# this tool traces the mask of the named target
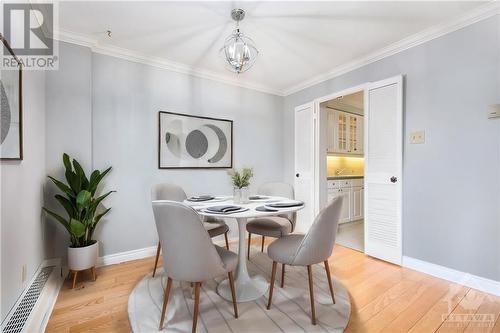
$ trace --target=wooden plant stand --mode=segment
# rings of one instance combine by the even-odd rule
[[[72,289],[74,289],[76,284],[76,280],[77,278],[78,272],[85,271],[85,270],[69,270],[69,275],[73,274]],[[89,268],[91,271],[93,277],[93,281],[96,281],[96,276],[97,278],[96,271],[96,267],[94,266],[90,268]]]

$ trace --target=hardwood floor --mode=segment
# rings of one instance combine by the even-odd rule
[[[347,332],[410,332],[415,333],[426,332],[462,332],[466,333],[487,332],[500,332],[500,297],[494,296],[408,269],[386,263],[366,256],[362,253],[337,245],[329,261],[332,274],[343,282],[351,294],[352,312]],[[127,310],[128,295],[145,274],[153,270],[154,257],[124,263],[98,268],[97,273],[97,280],[93,282],[89,273],[82,273],[76,289],[72,290],[70,280],[66,281],[59,295],[47,327],[47,332],[130,332]]]

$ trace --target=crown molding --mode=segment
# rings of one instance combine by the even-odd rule
[[[328,73],[316,76],[310,79],[284,90],[284,95],[287,96],[326,81],[385,58],[422,44],[483,20],[491,17],[500,13],[500,2],[496,1],[492,1],[464,15],[447,22],[437,25],[413,35],[367,55],[356,59],[350,62],[335,68]]]
[[[67,31],[67,30],[60,29],[55,31],[54,32],[54,39],[64,42],[91,48],[91,49],[97,45],[97,39],[92,38],[87,35],[74,32]]]
[[[284,96],[282,91],[260,84],[249,82],[243,82],[228,75],[224,75],[210,71],[198,68],[194,68],[190,66],[159,57],[149,56],[145,54],[128,49],[102,44],[96,39],[88,35],[60,29],[54,33],[54,38],[60,41],[74,44],[90,48],[92,52],[110,56],[167,70],[192,76],[210,80],[239,87],[279,96]]]
[[[500,14],[500,2],[493,0],[466,14],[457,18],[432,27],[369,54],[337,67],[325,74],[319,75],[283,90],[277,89],[261,84],[249,82],[243,82],[233,77],[198,68],[194,68],[187,65],[162,58],[149,56],[132,50],[101,44],[95,37],[65,30],[54,31],[54,38],[61,41],[88,47],[94,52],[156,67],[188,75],[265,93],[280,96],[287,96],[344,74],[385,58],[409,49],[496,15]]]

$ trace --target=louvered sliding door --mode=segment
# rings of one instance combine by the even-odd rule
[[[402,147],[403,141],[402,134],[403,130],[402,113],[403,108],[402,91],[402,77],[400,76],[381,81],[371,83],[365,93],[366,101],[366,120],[367,125],[365,143],[365,253],[374,257],[397,264],[401,264],[402,256]]]

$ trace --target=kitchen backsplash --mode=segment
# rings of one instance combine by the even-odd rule
[[[327,177],[344,176],[364,176],[364,157],[359,157],[341,156],[327,155]]]

